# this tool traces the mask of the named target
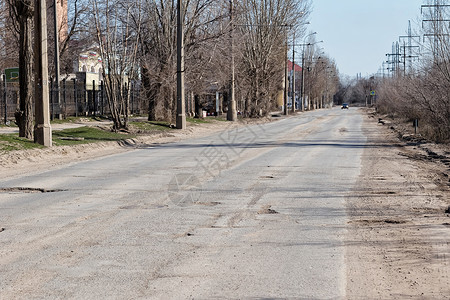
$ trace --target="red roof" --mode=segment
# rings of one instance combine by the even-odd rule
[[[292,71],[293,67],[292,68],[293,64],[292,61],[288,60],[288,71]],[[299,65],[295,64],[295,72],[301,72],[302,70],[302,69]]]

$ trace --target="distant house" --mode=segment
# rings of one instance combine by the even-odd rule
[[[295,72],[297,73],[294,75],[298,76],[301,76],[302,67],[296,64],[294,64]],[[288,61],[288,71],[290,75],[291,76],[293,68],[293,62],[289,60]]]
[[[85,72],[96,73],[100,75],[101,77],[103,65],[102,60],[102,59],[99,54],[95,51],[91,50],[92,51],[87,51],[81,52],[78,56],[74,61],[74,72]]]
[[[301,91],[301,84],[302,78],[301,80],[302,72],[302,67],[298,65],[293,63],[292,61],[288,60],[288,80],[289,84],[288,95],[288,103],[292,104],[292,82],[294,71],[295,73],[295,87],[296,103],[300,97]]]

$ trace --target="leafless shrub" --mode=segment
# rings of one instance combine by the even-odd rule
[[[429,138],[438,142],[450,142],[450,50],[449,10],[444,6],[430,6],[434,9],[432,17],[428,15],[424,34],[423,55],[421,59],[421,64],[415,72],[410,74],[398,74],[394,78],[382,81],[378,105],[379,110],[407,120],[418,119],[420,124],[421,133]],[[441,0],[437,4],[444,4]]]

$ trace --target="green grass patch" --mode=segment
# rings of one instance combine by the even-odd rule
[[[44,148],[41,145],[34,143],[34,141],[19,137],[18,134],[0,134],[0,151],[7,151],[22,150],[38,148]]]
[[[134,135],[118,133],[107,131],[92,127],[79,127],[81,128],[68,129],[57,131],[53,131],[52,136],[54,146],[72,145],[92,143],[96,142],[115,141],[123,140],[136,137]],[[19,137],[17,133],[13,134],[0,134],[0,151],[4,152],[9,151],[22,150],[40,148],[44,148],[42,145],[34,143],[34,141]],[[82,138],[82,140],[65,140],[60,138]]]
[[[67,129],[53,132],[53,143],[55,146],[64,145],[70,145],[83,144],[97,142],[112,141],[116,141],[123,140],[136,137],[134,135],[124,134],[107,131],[92,127],[79,127],[81,128]],[[83,140],[65,140],[60,138],[83,138]]]
[[[167,131],[171,130],[170,123],[162,121],[132,121],[134,122],[130,122],[131,127],[144,132]]]

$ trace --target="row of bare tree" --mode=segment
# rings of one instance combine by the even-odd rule
[[[337,67],[334,61],[330,58],[317,47],[314,37],[311,36],[303,55],[304,74],[303,87],[303,98],[307,100],[306,105],[308,110],[329,107],[333,106],[334,95],[338,92],[340,80]]]
[[[288,43],[294,33],[301,37],[305,32],[305,26],[311,8],[310,0],[183,0],[183,12],[184,17],[185,73],[187,94],[197,101],[196,105],[201,107],[204,95],[210,93],[212,87],[221,92],[225,99],[229,97],[231,72],[231,53],[235,58],[236,96],[243,114],[252,117],[264,115],[276,108],[276,99],[284,89],[284,69]],[[57,29],[65,31],[60,42],[62,73],[70,73],[73,61],[81,51],[95,49],[103,59],[103,75],[106,93],[115,129],[126,128],[128,124],[129,106],[129,95],[127,91],[131,81],[139,82],[143,95],[148,101],[148,119],[174,121],[176,110],[176,32],[177,0],[73,0],[69,2],[67,24]],[[20,63],[20,107],[16,115],[17,122],[21,127],[21,136],[31,138],[32,132],[32,64],[33,14],[34,0],[7,0],[1,4],[0,23],[5,26],[0,29],[0,51],[3,55],[0,64],[1,69]],[[305,75],[305,90],[313,108],[324,107],[324,100],[334,93],[336,75],[330,76],[329,68],[336,70],[334,63],[324,56],[320,59],[317,55]],[[52,66],[52,38],[49,34],[50,65]],[[13,52],[14,47],[20,49],[19,53]]]
[[[15,115],[16,122],[19,127],[19,136],[33,139],[34,112],[33,108],[34,86],[34,21],[36,0],[5,0],[0,3],[0,69],[2,69],[19,66],[19,101]],[[87,13],[88,9],[87,5],[81,0],[75,0],[71,3],[70,12],[61,16],[58,31],[64,38],[60,40],[59,55],[65,63],[62,72],[69,73],[71,70],[74,58],[73,54],[78,53],[83,49],[86,41],[76,39],[83,31],[83,16]],[[53,27],[49,26],[48,50],[50,66],[49,71],[54,74],[55,70],[54,57],[54,40],[53,35],[54,31]],[[48,16],[52,16],[53,6],[53,1],[47,1]],[[50,17],[49,24],[52,24]],[[84,5],[79,5],[82,1]]]

